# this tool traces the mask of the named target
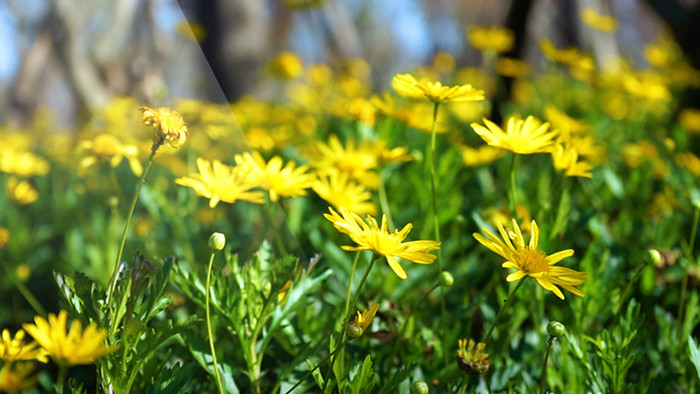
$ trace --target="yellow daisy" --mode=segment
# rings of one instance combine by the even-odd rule
[[[58,315],[49,314],[48,321],[40,316],[35,317],[35,324],[23,324],[23,328],[42,346],[56,363],[62,366],[91,364],[97,359],[112,351],[117,347],[104,345],[105,339],[108,335],[107,330],[98,328],[94,322],[87,326],[83,332],[81,321],[74,320],[67,332],[67,319],[68,315],[65,310],[61,310]]]
[[[28,360],[37,360],[43,362],[47,362],[47,355],[45,350],[39,347],[39,344],[34,341],[29,343],[25,342],[25,331],[19,329],[13,338],[11,335],[9,330],[3,329],[0,344],[0,359],[7,361]]]
[[[413,75],[409,74],[398,74],[392,78],[392,86],[396,92],[405,97],[420,99],[427,99],[434,102],[473,101],[480,101],[485,99],[484,90],[475,89],[470,84],[451,86],[444,86],[439,82],[433,82],[425,80],[417,81]]]
[[[500,27],[490,27],[470,26],[466,31],[469,43],[477,50],[481,50],[499,52],[505,52],[510,50],[513,48],[515,36],[513,32],[509,29]]]
[[[344,147],[336,135],[331,135],[327,143],[319,141],[315,144],[318,154],[312,161],[311,165],[319,169],[326,170],[330,168],[334,168],[347,173],[355,180],[366,186],[374,189],[378,188],[380,180],[378,175],[374,170],[379,167],[379,161],[375,148],[363,144],[357,147],[353,138],[349,138]]]
[[[403,280],[408,277],[396,258],[400,258],[420,264],[432,264],[437,257],[428,252],[439,249],[440,242],[425,240],[403,242],[413,226],[409,223],[401,231],[395,230],[390,234],[387,229],[387,218],[383,214],[380,227],[372,216],[367,216],[367,222],[363,221],[357,214],[350,212],[343,207],[339,208],[341,215],[329,207],[330,214],[324,214],[324,217],[333,223],[334,227],[339,231],[349,235],[358,246],[342,246],[342,249],[349,251],[370,250],[385,257],[391,269]]]
[[[81,173],[94,164],[101,160],[108,160],[111,167],[117,167],[125,157],[134,175],[139,176],[143,173],[143,169],[138,157],[138,148],[134,146],[122,144],[114,135],[108,134],[100,134],[89,140],[84,140],[79,143],[77,147],[78,152],[84,156],[79,163],[79,167]]]
[[[38,373],[35,374],[36,368],[36,364],[32,362],[7,362],[0,370],[0,391],[5,392],[22,392],[30,390],[37,385],[39,377]]]
[[[349,174],[332,169],[321,175],[312,186],[312,189],[324,200],[337,208],[341,206],[345,207],[350,211],[359,214],[375,214],[377,210],[375,204],[371,202],[372,194],[366,187],[349,179]]]
[[[260,204],[264,201],[262,192],[258,191],[252,191],[253,188],[259,187],[259,183],[250,177],[250,170],[242,167],[232,167],[224,164],[217,160],[210,162],[202,158],[197,158],[197,166],[200,174],[194,174],[176,179],[174,182],[180,185],[193,188],[197,195],[210,199],[209,207],[214,208],[220,200],[229,203],[233,203],[238,200],[242,200]]]
[[[39,199],[39,192],[26,180],[20,180],[19,178],[12,176],[6,180],[6,191],[10,200],[15,202],[20,205],[27,205],[33,203]]]
[[[46,175],[50,170],[49,162],[31,152],[25,151],[16,151],[9,149],[2,149],[0,152],[0,171],[25,177],[29,177],[39,175]]]
[[[578,160],[579,155],[576,149],[570,146],[566,146],[560,143],[557,143],[551,153],[554,167],[558,170],[564,171],[566,176],[571,177],[579,177],[592,178],[592,165],[587,162]]]
[[[543,123],[531,115],[524,120],[517,116],[511,116],[508,120],[505,132],[496,124],[484,118],[483,121],[487,128],[477,123],[472,123],[471,125],[475,132],[489,145],[509,150],[515,153],[524,154],[529,154],[543,152],[550,152],[554,147],[555,139],[558,134],[558,130],[549,130],[549,123]]]
[[[497,224],[502,240],[486,229],[482,228],[486,236],[476,233],[472,234],[475,239],[490,250],[506,259],[502,267],[518,270],[508,275],[506,279],[509,282],[514,282],[526,276],[534,277],[543,288],[552,292],[561,299],[565,298],[558,286],[578,296],[585,296],[580,290],[574,287],[583,284],[586,280],[586,272],[580,272],[564,267],[554,266],[561,260],[574,254],[574,251],[570,249],[558,252],[548,256],[543,252],[538,250],[539,230],[535,220],[531,224],[532,234],[529,242],[526,246],[524,239],[517,222],[512,220],[514,231],[507,232],[501,224]]]
[[[143,124],[154,127],[154,140],[153,149],[157,149],[161,144],[166,143],[173,148],[177,149],[185,143],[189,135],[187,128],[180,114],[170,108],[162,107],[155,109],[143,106],[140,109],[143,115]]]
[[[306,195],[306,189],[310,188],[315,180],[315,176],[307,172],[308,167],[304,165],[297,167],[295,161],[289,161],[284,167],[282,159],[278,156],[273,157],[267,164],[259,152],[253,151],[252,153],[246,152],[241,155],[236,155],[234,158],[238,167],[251,168],[250,176],[252,180],[260,185],[260,187],[269,191],[270,201],[275,202],[279,200],[279,197],[293,197]]]

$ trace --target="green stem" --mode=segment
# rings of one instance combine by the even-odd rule
[[[340,343],[339,348],[342,350],[336,354],[331,360],[326,378],[322,390],[325,393],[326,388],[331,376],[338,354],[342,354],[345,345],[346,325],[349,320],[350,312],[354,310],[357,301],[362,288],[374,264],[380,255],[374,253],[369,264],[362,277],[355,292],[355,294],[350,304],[348,302],[351,292],[351,288],[352,278],[354,275],[359,257],[360,252],[358,250],[358,255],[356,256],[350,276],[347,293],[346,294],[346,306],[340,328],[340,334],[341,338],[339,342]]]
[[[545,388],[546,382],[547,364],[551,349],[556,337],[550,336],[547,342],[547,347],[545,355],[541,374],[540,383],[540,393],[543,394],[546,392]]]
[[[353,338],[348,338],[340,345],[330,354],[323,359],[314,367],[310,370],[298,381],[288,390],[284,394],[289,394],[305,380],[324,363],[330,359],[333,356],[338,353],[341,347],[351,340]],[[273,390],[272,392],[277,392],[277,390]]]
[[[681,292],[678,313],[677,335],[680,339],[682,334],[684,308],[685,310],[685,301],[687,290],[689,271],[689,265],[695,263],[694,254],[693,252],[697,229],[700,219],[700,207],[696,207],[694,213],[693,223],[691,231],[691,235],[688,244],[686,255],[687,262],[684,268],[684,274],[681,286]]]
[[[393,374],[393,370],[391,367],[392,360],[393,360],[398,349],[398,345],[404,333],[412,314],[416,308],[416,306],[420,305],[432,292],[440,286],[440,282],[438,282],[425,293],[419,300],[419,301],[412,305],[410,310],[408,314],[405,318],[401,326],[394,342],[392,348],[389,359],[389,372],[386,381],[391,381]]]
[[[436,126],[439,106],[440,102],[434,102],[433,119],[431,130],[431,142],[429,156],[431,191],[432,207],[435,241],[441,242],[439,223],[439,217],[437,207],[436,187],[437,177],[435,167],[436,143]],[[444,328],[446,325],[446,307],[445,302],[444,289],[440,288],[440,295],[441,321]],[[438,247],[436,260],[437,274],[438,278],[442,271],[442,256],[441,249]],[[446,336],[442,334],[442,343],[444,363],[446,367],[450,364],[446,350]]]
[[[111,306],[112,297],[116,287],[120,263],[125,245],[127,235],[141,188],[145,182],[146,177],[152,165],[157,148],[152,149],[146,165],[137,183],[137,187],[133,196],[125,225],[123,231],[117,256],[108,288],[108,291],[106,299],[106,306]],[[112,316],[111,328],[110,333],[113,333],[116,326],[114,319],[118,314],[115,310]]]
[[[510,170],[509,168],[510,176],[510,187],[511,191],[510,196],[511,196],[510,201],[510,212],[512,218],[516,218],[517,204],[517,193],[515,177],[516,161],[516,153],[512,153],[511,155]]]
[[[60,365],[59,368],[57,381],[56,385],[56,393],[59,394],[63,394],[64,392],[64,388],[66,379],[68,372],[68,366],[64,365]]]
[[[508,307],[514,296],[518,290],[524,282],[525,278],[521,278],[513,289],[510,293],[506,301],[497,314],[494,320],[483,341],[486,345],[499,319]]]
[[[268,221],[270,226],[274,232],[275,240],[280,255],[285,256],[287,255],[287,251],[283,241],[282,236],[274,210],[275,209],[272,202],[268,198],[265,202],[263,210]]]
[[[380,176],[379,189],[378,191],[380,204],[382,211],[382,213],[386,215],[387,219],[388,229],[389,232],[394,232],[395,226],[388,201],[386,193],[384,178]]]
[[[18,279],[14,273],[8,268],[4,259],[2,261],[2,266],[13,283],[16,288],[35,311],[38,315],[42,316],[46,316],[46,312],[40,303],[22,281]]]
[[[224,392],[221,381],[213,339],[210,311],[210,295],[211,273],[215,255],[215,251],[212,249],[208,266],[205,290],[206,288],[205,305],[206,317],[208,337],[215,375],[217,388],[220,394],[224,394]]]

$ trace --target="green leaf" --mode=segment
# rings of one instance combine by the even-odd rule
[[[700,380],[700,349],[693,339],[689,334],[688,339],[688,343],[690,355],[690,359],[696,369],[698,380]]]
[[[375,385],[373,365],[371,360],[371,356],[368,354],[361,365],[357,367],[355,373],[350,382],[350,388],[352,393],[355,394],[371,392]]]

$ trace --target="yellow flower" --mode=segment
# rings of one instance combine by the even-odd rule
[[[456,61],[454,57],[450,53],[442,51],[438,51],[433,58],[433,65],[436,71],[445,74],[453,72],[456,66]]]
[[[154,139],[153,148],[154,150],[164,143],[176,149],[182,146],[186,141],[189,135],[187,128],[180,114],[166,107],[162,107],[153,109],[143,105],[140,109],[143,115],[143,124],[154,127]]]
[[[107,335],[107,330],[98,328],[95,322],[88,325],[83,332],[80,320],[74,320],[67,332],[67,319],[68,315],[65,310],[61,310],[57,316],[50,313],[47,320],[39,316],[35,317],[35,324],[23,324],[23,328],[44,348],[55,362],[61,366],[91,364],[97,359],[116,349],[116,346],[107,346],[104,342]]]
[[[369,310],[364,310],[363,312],[357,311],[354,320],[349,323],[347,332],[350,337],[355,338],[360,337],[369,326],[374,318],[379,308],[379,304],[373,304]]]
[[[349,251],[370,250],[377,254],[385,256],[390,267],[402,280],[407,278],[406,272],[398,262],[397,257],[420,264],[432,264],[437,257],[428,252],[439,249],[440,242],[425,240],[403,242],[413,226],[409,223],[400,231],[396,230],[392,233],[388,233],[386,215],[382,216],[381,228],[373,217],[367,215],[367,222],[363,221],[357,214],[350,212],[343,207],[338,208],[342,216],[329,207],[330,214],[324,214],[324,217],[333,223],[334,227],[339,231],[349,235],[358,246],[342,246],[342,249]]]
[[[581,15],[581,20],[587,25],[595,29],[605,32],[615,32],[618,28],[618,24],[615,18],[610,16],[600,14],[591,8],[586,8]]]
[[[310,187],[314,183],[315,179],[314,175],[307,172],[308,168],[307,166],[296,167],[296,163],[292,161],[289,162],[283,167],[282,159],[278,156],[273,157],[267,164],[259,152],[246,152],[241,155],[235,155],[234,159],[239,167],[247,168],[251,169],[249,177],[262,188],[269,191],[270,201],[275,202],[279,200],[279,197],[293,197],[306,195],[306,189]]]
[[[679,118],[679,122],[684,129],[692,133],[700,133],[700,109],[687,108],[680,111]]]
[[[324,200],[337,208],[344,206],[350,211],[359,214],[375,214],[377,210],[375,204],[371,202],[372,194],[366,187],[349,179],[349,174],[332,169],[319,176],[318,180],[312,186],[313,190]]]
[[[506,260],[501,266],[505,268],[517,269],[505,279],[509,282],[514,282],[526,276],[534,277],[544,289],[551,291],[561,299],[566,298],[557,286],[561,287],[578,296],[585,296],[580,290],[574,287],[583,284],[586,280],[586,272],[580,272],[564,267],[554,266],[561,260],[574,254],[574,251],[570,249],[558,252],[548,256],[543,252],[538,250],[539,230],[535,220],[531,223],[532,232],[529,244],[526,245],[524,239],[517,222],[513,219],[513,231],[507,232],[499,222],[498,227],[502,240],[486,229],[482,228],[487,237],[477,233],[473,234],[474,238],[483,245]]]
[[[233,203],[238,200],[242,200],[260,204],[264,201],[262,192],[258,191],[251,191],[254,187],[259,187],[259,183],[250,178],[250,168],[232,167],[224,164],[217,160],[210,162],[202,158],[197,158],[196,163],[200,174],[194,174],[176,179],[175,182],[180,185],[193,188],[197,195],[210,199],[209,205],[212,209],[221,201],[229,203]]]
[[[268,69],[271,74],[281,79],[292,79],[300,77],[303,73],[304,69],[302,60],[295,54],[287,51],[283,51],[273,58],[268,64]]]
[[[39,175],[46,175],[50,169],[49,163],[44,159],[30,152],[22,151],[16,151],[8,149],[0,150],[0,171],[25,177],[29,177]]]
[[[576,149],[570,146],[559,143],[557,143],[551,153],[554,167],[558,170],[565,171],[565,175],[571,177],[581,177],[592,178],[592,173],[590,172],[593,168],[591,164],[584,161],[578,161],[578,153]]]
[[[0,359],[7,361],[30,360],[37,360],[43,362],[47,362],[47,352],[39,346],[39,344],[34,341],[27,343],[25,341],[25,332],[21,329],[15,334],[14,338],[10,335],[10,331],[5,328],[2,332],[2,341],[0,341]]]
[[[36,364],[32,362],[7,362],[0,370],[0,391],[5,392],[16,392],[27,391],[33,388],[37,383],[39,378],[39,374],[35,374],[31,376],[36,370]]]
[[[138,149],[136,146],[124,145],[118,140],[116,136],[109,134],[99,134],[91,140],[83,140],[78,145],[78,151],[86,155],[80,160],[79,167],[82,172],[100,160],[108,160],[112,168],[117,167],[125,157],[127,160],[133,175],[140,176],[143,170],[142,166],[138,158]]]
[[[342,172],[346,172],[355,180],[370,188],[377,188],[379,184],[379,177],[377,173],[372,171],[378,167],[378,159],[375,150],[364,145],[357,147],[353,139],[348,138],[345,148],[336,135],[331,135],[327,144],[320,141],[316,142],[315,146],[320,154],[310,164],[316,168],[324,170],[332,168],[336,168]]]
[[[563,136],[569,136],[572,134],[579,134],[583,133],[588,129],[588,125],[581,121],[571,117],[554,106],[549,104],[544,108],[544,113],[546,118],[554,128],[559,129]]]
[[[458,339],[458,367],[462,370],[471,375],[477,376],[481,376],[488,371],[490,364],[488,358],[489,354],[484,352],[485,344],[481,342],[477,343],[471,339]]]
[[[677,154],[675,158],[676,162],[679,166],[687,168],[692,174],[696,176],[700,176],[700,160],[697,156],[690,152],[681,153]]]
[[[555,46],[553,42],[547,39],[541,39],[539,43],[540,48],[544,56],[550,61],[558,63],[569,64],[580,58],[581,54],[578,48],[574,47],[568,47],[564,49],[559,49]]]
[[[469,43],[476,49],[479,50],[499,52],[505,52],[511,50],[514,44],[514,34],[510,29],[499,27],[488,27],[470,26],[466,31]]]
[[[474,167],[488,164],[504,156],[506,152],[502,149],[496,148],[486,145],[476,148],[472,148],[468,146],[460,146],[460,150],[463,160],[463,164],[468,167]]]
[[[10,231],[6,228],[0,226],[0,249],[4,248],[5,247],[9,244],[10,240]]]
[[[453,86],[444,86],[439,82],[432,82],[424,80],[417,81],[413,75],[409,74],[398,74],[392,78],[392,86],[396,92],[403,96],[418,99],[427,99],[434,102],[469,101],[480,101],[485,99],[484,95],[484,91],[474,88],[469,84]]]
[[[495,67],[496,72],[501,75],[506,77],[517,78],[523,78],[529,76],[531,73],[531,68],[528,62],[522,60],[510,58],[501,57],[496,60]]]
[[[486,142],[490,145],[500,148],[509,150],[515,153],[524,154],[529,154],[543,152],[549,152],[553,149],[555,138],[559,131],[549,131],[549,123],[543,123],[532,116],[529,116],[524,120],[517,116],[511,116],[508,120],[505,132],[496,124],[484,118],[484,123],[487,127],[482,126],[476,123],[472,123],[471,125],[475,132]]]
[[[38,200],[39,196],[38,191],[26,180],[20,180],[15,177],[10,177],[6,182],[6,191],[9,199],[21,205],[28,205]]]
[[[657,73],[651,72],[639,72],[635,74],[625,74],[622,79],[623,87],[630,93],[641,98],[652,101],[669,101],[672,96],[667,86],[667,82],[663,76]]]

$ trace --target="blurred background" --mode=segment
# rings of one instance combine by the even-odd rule
[[[536,72],[543,56],[537,42],[546,37],[559,48],[574,46],[592,54],[599,69],[615,67],[616,59],[624,58],[636,67],[645,68],[644,47],[664,33],[670,33],[695,69],[700,69],[700,40],[696,34],[700,19],[700,8],[698,0],[429,0],[179,0],[4,0],[0,1],[0,120],[17,128],[31,121],[37,108],[53,109],[57,128],[71,128],[91,111],[104,106],[115,96],[131,96],[145,103],[162,104],[179,97],[199,98],[218,102],[235,101],[245,94],[268,97],[279,93],[264,82],[267,61],[284,50],[297,54],[305,64],[323,63],[342,68],[346,59],[363,58],[371,67],[371,80],[377,91],[387,87],[394,73],[411,71],[411,66],[429,64],[438,52],[451,53],[459,67],[482,65],[481,52],[470,46],[464,32],[471,26],[506,26],[515,33],[515,45],[505,56],[527,60]],[[606,34],[582,22],[580,14],[588,8],[617,19],[618,29]],[[700,107],[696,92],[689,92],[685,106]]]

